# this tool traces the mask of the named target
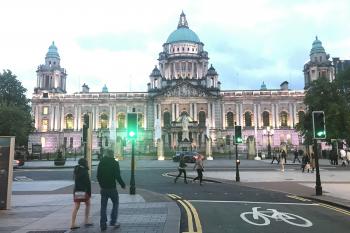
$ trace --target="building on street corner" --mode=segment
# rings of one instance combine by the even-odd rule
[[[179,143],[188,138],[190,149],[205,152],[208,143],[213,153],[233,151],[234,124],[241,125],[245,142],[253,138],[258,151],[266,150],[269,139],[272,148],[288,145],[292,147],[297,146],[303,141],[295,130],[296,125],[304,115],[305,109],[303,102],[305,90],[290,90],[286,81],[281,83],[280,89],[268,89],[264,83],[256,90],[225,90],[213,65],[209,63],[208,53],[198,35],[190,29],[186,15],[182,12],[176,29],[168,37],[158,58],[159,63],[150,73],[146,92],[109,92],[105,85],[101,92],[90,92],[88,85],[84,84],[80,92],[66,93],[67,71],[60,66],[60,56],[54,43],[50,46],[45,58],[45,64],[40,65],[37,70],[37,85],[32,96],[32,109],[35,121],[35,132],[29,136],[29,149],[34,144],[41,144],[43,152],[54,152],[60,149],[80,151],[81,147],[84,114],[91,112],[93,117],[92,126],[93,134],[92,147],[95,152],[99,151],[101,146],[114,146],[117,154],[121,156],[126,150],[126,141],[127,112],[134,112],[138,113],[139,135],[136,143],[137,151],[144,154],[155,153],[157,149],[156,141],[162,143],[165,155],[170,151],[181,150]],[[317,37],[310,53],[310,61],[304,65],[305,87],[307,88],[311,81],[325,74],[333,81],[335,73],[333,65]],[[273,134],[266,135],[266,127],[275,129]],[[241,150],[247,150],[246,143],[239,146]],[[184,136],[183,127],[185,119],[187,128]]]

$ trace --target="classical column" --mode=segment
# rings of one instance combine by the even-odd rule
[[[95,121],[96,125],[96,129],[97,131],[99,127],[100,117],[99,107],[97,104],[96,109],[96,114]]]
[[[294,128],[296,126],[297,122],[297,114],[296,105],[294,102],[293,107],[293,118]]]
[[[161,112],[162,114],[161,108],[161,104],[158,104],[158,109],[159,119],[161,123],[162,126],[163,124],[162,119],[162,115]]]
[[[275,119],[275,111],[274,104],[271,104],[271,116],[272,120],[271,124],[273,128],[276,128]]]
[[[61,123],[60,130],[63,131],[65,127],[64,126],[64,115],[65,117],[64,112],[64,106],[62,106],[61,109],[61,121],[60,125]]]
[[[260,102],[257,106],[257,126],[258,128],[261,127],[262,123],[261,122],[261,106]]]
[[[54,122],[54,106],[51,105],[50,108],[51,109],[50,112],[50,121],[49,130],[52,131],[53,130]]]
[[[77,128],[77,124],[78,120],[77,122],[78,115],[77,111],[77,107],[75,104],[74,109],[74,131],[76,131],[78,127]]]
[[[147,111],[145,106],[144,111],[144,129],[147,129]]]
[[[193,103],[190,103],[190,118],[191,116],[193,120]]]
[[[279,120],[279,105],[277,104],[275,104],[276,108],[275,107],[276,121],[276,128],[279,128],[280,127]]]
[[[194,103],[194,120],[197,121],[198,119],[197,107],[197,103]]]
[[[226,129],[227,125],[226,124],[225,111],[225,107],[223,102],[222,105],[222,128],[225,129]]]
[[[240,109],[239,108],[240,116],[240,124],[239,125],[243,126],[243,113],[244,115],[243,110],[243,104],[242,103],[239,105]]]
[[[254,127],[257,128],[258,126],[258,122],[257,124],[258,119],[257,114],[257,105],[255,104],[253,104],[253,108],[254,120]]]
[[[78,119],[77,117],[78,123],[78,131],[82,130],[81,129],[81,105],[79,105],[78,108]]]
[[[289,104],[289,112],[288,117],[289,115],[288,119],[289,117],[289,125],[293,130],[294,126],[293,113],[292,104]]]
[[[113,112],[113,108],[110,104],[109,109],[109,126],[108,124],[109,127],[107,128],[112,128],[112,124]]]
[[[176,113],[175,118],[178,118],[179,116],[179,105],[177,102],[176,107]]]
[[[208,106],[207,107],[208,111],[207,115],[210,128],[211,127],[212,121],[211,116],[212,118],[211,111],[211,104],[212,103],[208,102]]]
[[[239,105],[237,104],[235,104],[235,110],[236,108],[235,113],[236,113],[235,116],[236,117],[235,121],[237,125],[240,125],[240,121],[239,118],[240,120],[239,115],[240,117],[239,112]]]
[[[58,105],[53,109],[55,109],[54,124],[54,130],[57,131],[58,129],[59,119],[60,115],[59,111],[59,107]]]
[[[34,113],[35,117],[35,126],[36,130],[39,130],[39,106],[37,105],[36,104]]]
[[[211,105],[211,109],[212,119],[212,127],[215,128],[215,103],[214,101]]]

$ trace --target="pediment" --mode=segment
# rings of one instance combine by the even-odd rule
[[[187,82],[183,82],[179,84],[168,88],[161,94],[159,95],[166,97],[204,97],[211,96],[211,94],[204,89],[200,87],[195,86]]]

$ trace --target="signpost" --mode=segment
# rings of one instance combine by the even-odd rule
[[[10,209],[11,205],[12,186],[13,174],[13,165],[14,155],[15,141],[15,137],[7,136],[1,136],[0,139],[0,195],[0,210],[6,209]]]

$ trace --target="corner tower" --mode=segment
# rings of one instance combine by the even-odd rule
[[[37,85],[34,90],[35,93],[66,93],[66,77],[67,75],[65,69],[60,67],[60,57],[56,46],[54,42],[52,42],[45,57],[45,64],[39,65],[37,71]]]
[[[330,57],[328,53],[327,55],[323,46],[322,47],[322,42],[319,40],[317,36],[312,45],[312,48],[310,52],[310,59],[304,66],[303,72],[304,72],[305,89],[309,88],[310,84],[314,81],[321,77],[326,77],[330,82],[334,80],[334,66],[333,68],[332,63],[329,59]]]

